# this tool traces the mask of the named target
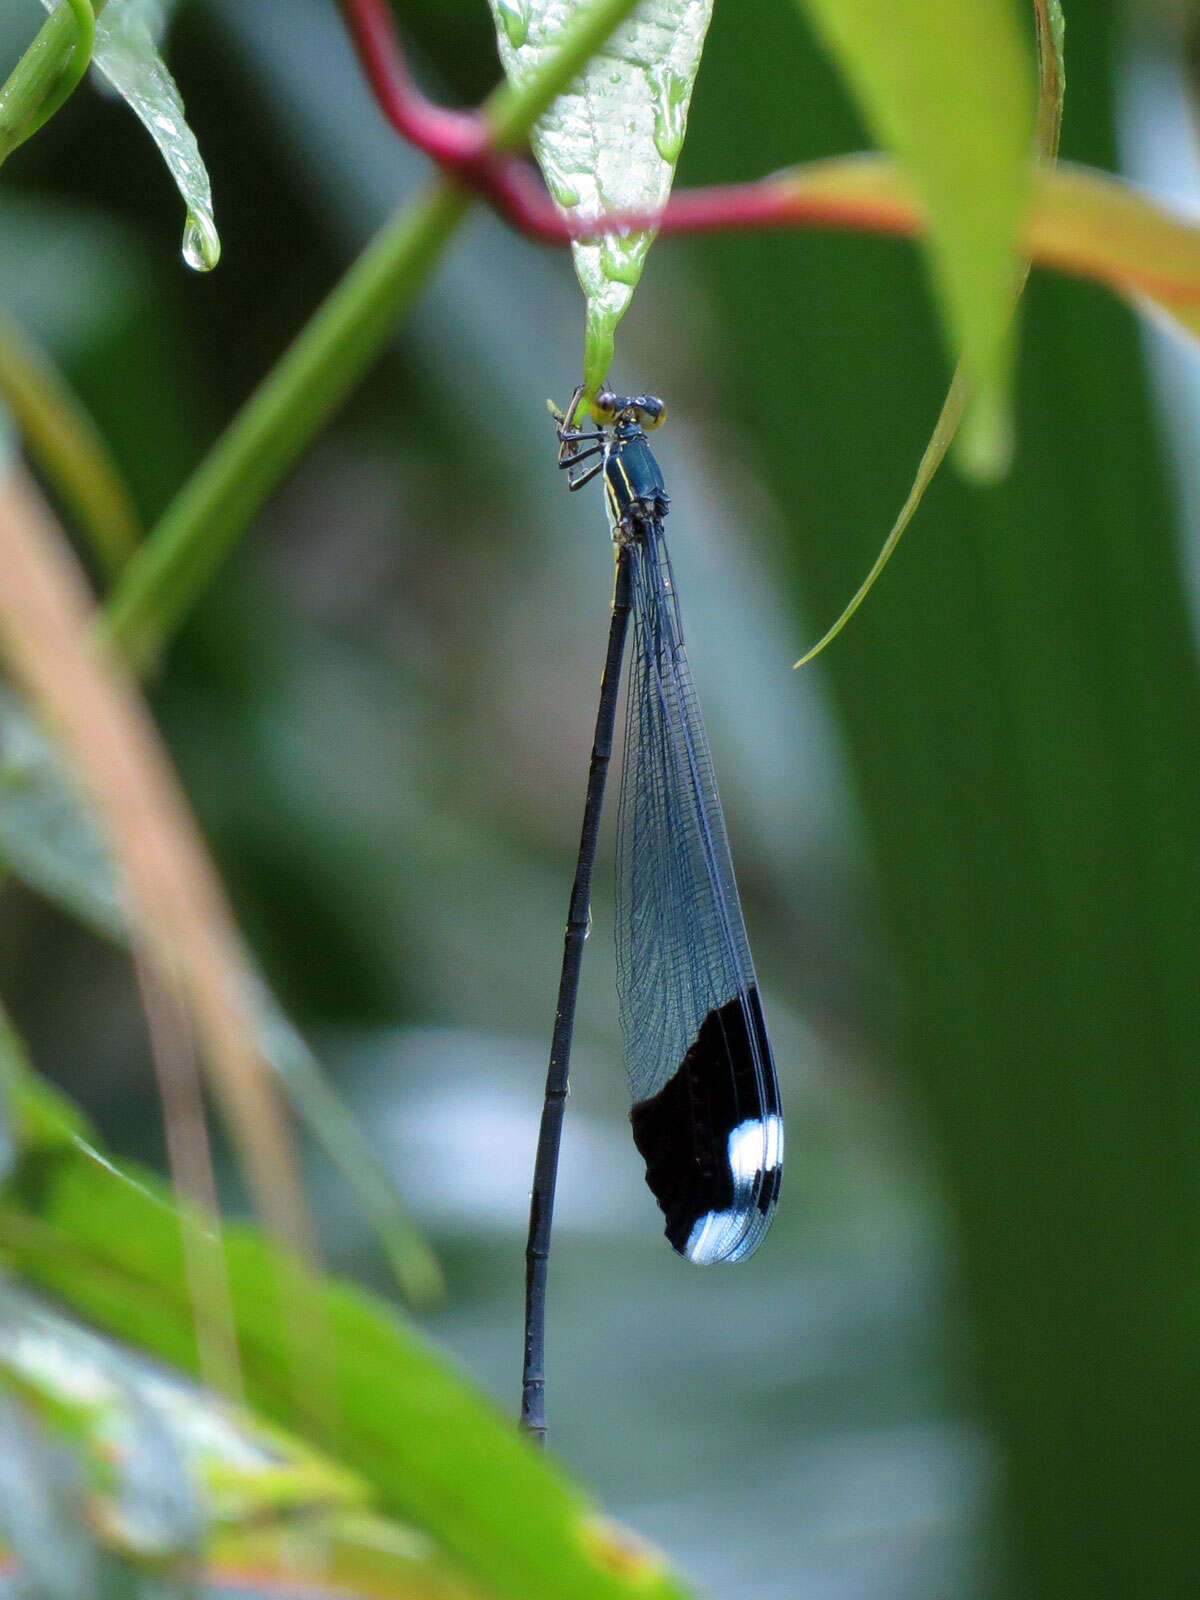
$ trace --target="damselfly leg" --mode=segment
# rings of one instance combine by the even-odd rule
[[[585,387],[581,384],[575,390],[565,413],[552,406],[551,410],[556,420],[559,445],[557,464],[560,469],[566,471],[568,489],[575,491],[591,481],[602,471],[608,435],[605,430],[586,431],[577,425],[576,418]],[[581,472],[580,467],[589,462],[594,463]],[[584,443],[588,448],[580,449]]]

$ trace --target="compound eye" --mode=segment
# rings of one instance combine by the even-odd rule
[[[653,430],[657,428],[665,421],[667,413],[666,405],[661,399],[651,396],[638,396],[637,406],[642,424],[647,430]]]
[[[592,412],[605,422],[612,422],[615,418],[620,407],[620,399],[612,391],[602,390],[597,393],[592,405]]]

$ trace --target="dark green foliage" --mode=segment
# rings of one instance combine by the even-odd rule
[[[929,494],[897,559],[849,630],[824,657],[862,800],[900,983],[900,1065],[927,1127],[956,1226],[972,1389],[1001,1446],[1018,1592],[1051,1600],[1152,1597],[1189,1592],[1200,1555],[1195,1509],[1200,1377],[1195,1311],[1200,1258],[1200,697],[1180,582],[1180,557],[1131,316],[1097,291],[1034,275],[1024,315],[1015,473],[997,492],[972,492],[948,475]],[[808,236],[696,249],[720,302],[733,370],[748,373],[746,430],[785,509],[795,545],[781,556],[809,631],[821,629],[857,584],[898,504],[937,406],[938,361],[909,249]],[[715,36],[689,147],[692,176],[728,176],[856,141],[823,66],[800,36],[762,48],[772,6],[751,0]],[[1065,156],[1112,163],[1113,8],[1093,5],[1071,11]],[[793,84],[788,117],[757,114]]]

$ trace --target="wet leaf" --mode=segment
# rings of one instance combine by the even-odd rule
[[[532,139],[534,152],[556,204],[568,219],[585,222],[605,213],[655,213],[666,203],[685,135],[689,103],[712,10],[712,0],[644,0],[569,88],[536,123]],[[606,379],[613,354],[616,325],[630,303],[654,234],[644,230],[573,245],[576,272],[587,300],[585,375],[591,393]],[[496,25],[500,57],[509,80],[520,87],[555,50],[556,38],[579,0],[490,0]]]
[[[165,26],[166,8],[156,0],[108,0],[97,20],[92,63],[134,112],[154,140],[187,208],[182,250],[186,263],[196,271],[209,271],[218,264],[221,246],[215,223],[210,180],[195,137],[188,123],[179,90],[159,51],[158,42]],[[42,0],[47,10],[53,12],[59,0]]]

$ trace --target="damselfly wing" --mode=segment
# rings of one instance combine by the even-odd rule
[[[778,1087],[748,942],[709,747],[686,650],[664,528],[669,499],[645,432],[665,414],[658,399],[602,394],[595,405],[606,424],[593,436],[564,426],[561,458],[574,488],[602,470],[613,534],[629,572],[633,659],[628,682],[618,835],[617,972],[625,1061],[633,1098],[631,1117],[635,1141],[646,1164],[646,1180],[666,1218],[665,1235],[678,1252],[697,1264],[742,1260],[754,1251],[767,1231],[780,1191],[784,1137]]]

